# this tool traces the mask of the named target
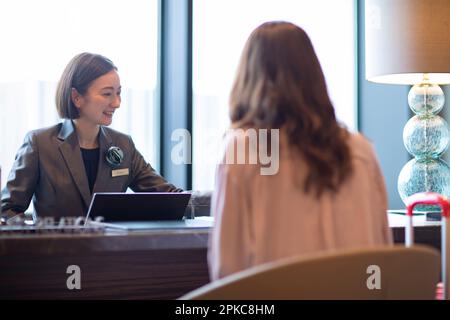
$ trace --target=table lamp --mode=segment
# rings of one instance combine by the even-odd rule
[[[446,152],[449,142],[449,128],[444,119],[438,115],[445,103],[444,93],[439,85],[450,84],[450,0],[365,0],[365,35],[366,79],[372,82],[394,84],[412,85],[408,98],[408,104],[415,115],[406,123],[403,133],[403,139],[406,149],[414,158],[404,165],[398,177],[398,190],[403,202],[411,195],[424,191],[434,192],[450,197],[450,166],[440,158]],[[419,206],[416,211],[433,211],[433,206]]]

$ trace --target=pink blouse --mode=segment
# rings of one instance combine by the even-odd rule
[[[303,182],[307,172],[306,164],[299,154],[291,151],[285,139],[280,134],[279,171],[273,175],[262,175],[258,165],[246,164],[218,164],[216,172],[216,179],[211,208],[216,223],[212,230],[208,255],[210,275],[213,280],[256,265],[287,257],[315,252],[348,248],[373,246],[392,243],[392,236],[388,226],[387,211],[387,197],[383,178],[373,149],[370,143],[360,134],[352,134],[349,139],[353,162],[353,172],[336,193],[325,192],[318,200],[313,193],[306,194],[303,190]],[[228,139],[225,151],[233,147],[233,139]]]

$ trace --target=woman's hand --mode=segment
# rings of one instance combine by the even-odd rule
[[[9,214],[6,215],[1,217],[0,220],[0,225],[25,225],[26,215],[22,212],[20,213],[12,212],[10,210]]]

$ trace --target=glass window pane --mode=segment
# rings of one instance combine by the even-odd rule
[[[75,1],[61,0],[9,0],[0,2],[0,28],[2,35],[2,49],[0,53],[0,160],[3,176],[2,183],[3,187],[17,151],[27,131],[56,124],[59,120],[55,108],[55,95],[56,85],[63,70],[72,57],[79,53],[86,51],[101,54],[111,59],[118,67],[123,89],[121,107],[115,114],[112,127],[132,136],[137,148],[154,167],[158,167],[158,140],[159,122],[155,99],[157,76],[158,0],[134,0],[130,2],[119,0],[79,0]]]
[[[252,31],[261,23],[272,20],[285,20],[298,24],[308,33],[312,41],[324,71],[330,95],[335,107],[337,116],[351,131],[356,129],[356,99],[355,16],[354,0],[243,0],[194,0],[193,35],[193,146],[193,189],[208,190],[213,188],[215,165],[218,159],[211,159],[219,153],[220,137],[229,124],[228,115],[228,98],[240,55],[246,40]]]

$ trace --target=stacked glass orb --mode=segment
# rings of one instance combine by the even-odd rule
[[[438,85],[424,83],[413,86],[408,95],[408,102],[411,109],[416,115],[409,120],[406,125],[403,132],[403,138],[404,144],[407,150],[414,158],[407,163],[402,169],[399,175],[398,182],[398,191],[404,203],[406,198],[416,193],[428,191],[440,193],[450,198],[450,168],[448,164],[440,158],[447,150],[449,143],[449,129],[445,120],[441,117],[437,115],[443,108],[445,101],[444,93]],[[439,211],[439,207],[429,206],[417,206],[416,211]]]

